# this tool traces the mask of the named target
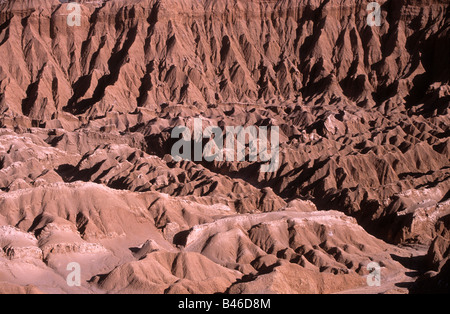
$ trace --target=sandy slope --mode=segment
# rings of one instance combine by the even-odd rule
[[[350,1],[138,0],[81,1],[81,26],[71,27],[67,25],[67,5],[57,0],[22,0],[0,2],[0,292],[187,293],[254,293],[419,292],[448,290],[450,157],[449,16],[448,1],[382,0],[382,26],[367,26],[367,0]],[[280,127],[280,165],[275,172],[261,172],[264,161],[175,161],[170,154],[176,139],[171,138],[172,129],[181,126],[193,127],[196,119],[201,119],[203,128],[209,126]],[[372,261],[380,262],[385,279],[379,289],[366,288],[367,264]],[[82,287],[73,288],[66,286],[67,264],[76,261],[82,266]],[[404,243],[427,247],[426,252],[403,247]],[[416,255],[426,255],[418,267]]]

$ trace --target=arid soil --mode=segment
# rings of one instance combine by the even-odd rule
[[[447,0],[376,0],[381,6],[381,26],[368,26],[367,0],[131,0],[81,1],[81,25],[68,25],[68,4],[58,0],[0,0],[0,293],[295,293],[423,293],[450,292],[450,12]],[[264,161],[178,161],[170,153],[176,140],[170,135],[176,126],[192,127],[196,118],[206,126],[280,127],[279,167],[273,172],[261,172]],[[68,264],[75,262],[81,266],[81,286],[68,286]],[[369,286],[367,280],[371,261],[380,264],[381,286]]]

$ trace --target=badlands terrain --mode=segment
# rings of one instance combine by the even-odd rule
[[[367,0],[136,0],[80,1],[79,26],[67,22],[73,10],[62,0],[0,0],[0,293],[231,293],[429,293],[450,291],[450,16],[448,0],[376,0],[381,6],[381,26],[368,26]],[[170,135],[175,126],[191,126],[200,118],[204,126],[280,127],[279,167],[273,172],[262,172],[263,161],[178,161],[170,154],[175,141]],[[372,261],[380,264],[381,286],[368,286],[369,265]],[[68,285],[69,265],[77,262],[81,268],[81,286]]]

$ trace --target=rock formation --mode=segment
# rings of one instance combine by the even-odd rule
[[[0,1],[0,293],[279,293],[410,292],[449,291],[450,143],[450,42],[449,3],[444,0],[376,0],[381,6],[381,26],[368,26],[367,0],[116,0],[80,1],[80,26],[67,23],[73,11],[67,1],[51,0]],[[197,118],[206,126],[280,127],[279,167],[273,172],[260,172],[264,161],[252,161],[247,157],[245,161],[178,161],[171,156],[173,129],[182,126],[192,128]],[[375,291],[366,282],[369,262],[380,264],[383,285]],[[70,287],[66,281],[70,262],[81,264],[81,287]],[[419,275],[409,278],[410,269],[419,270]]]

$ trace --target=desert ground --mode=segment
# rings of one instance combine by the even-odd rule
[[[450,6],[447,0],[375,0],[381,10],[368,11],[369,0],[124,0],[75,1],[43,0],[1,0],[0,5],[0,293],[77,293],[216,294],[449,293],[450,289]],[[207,135],[184,141],[183,154],[192,149],[192,158],[175,158],[173,151],[180,139],[174,137],[174,129],[194,130],[200,124],[201,133],[210,128],[240,127],[244,130],[271,131],[255,142],[243,132],[243,161],[231,147],[231,158],[195,158],[198,149],[220,137]],[[277,159],[273,168],[262,152],[253,160],[251,144],[260,144],[276,133],[278,145],[265,147]],[[378,12],[377,26],[369,24],[368,17]]]

